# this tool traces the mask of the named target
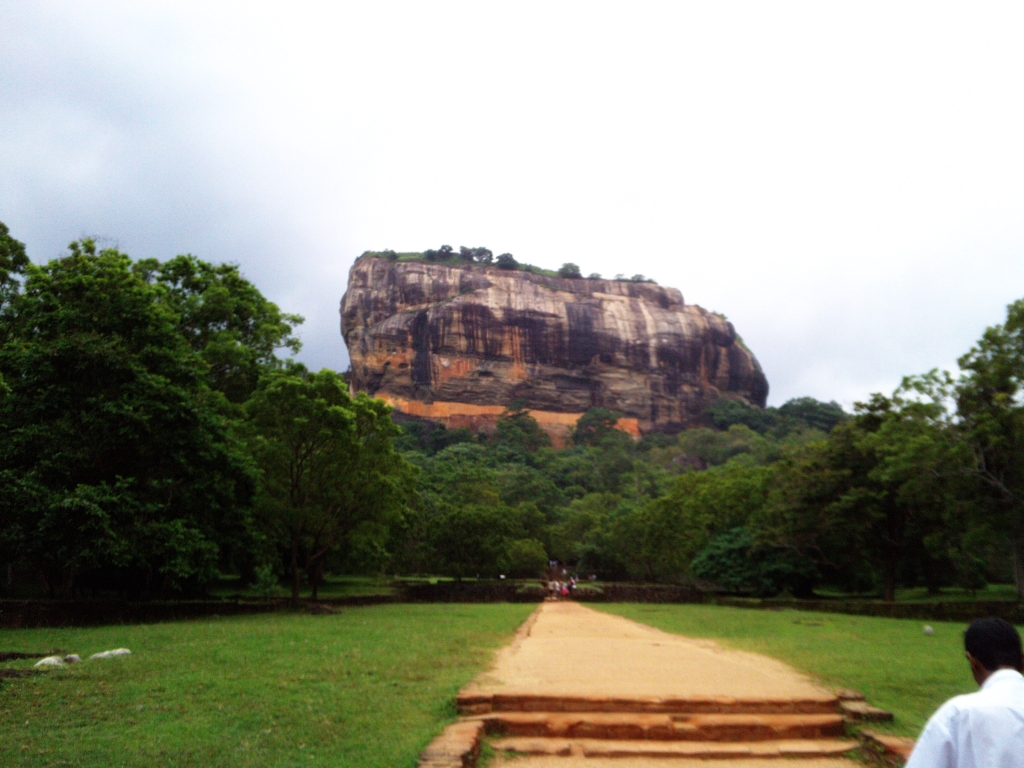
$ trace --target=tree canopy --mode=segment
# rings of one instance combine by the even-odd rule
[[[165,288],[148,282],[133,269],[129,257],[111,248],[98,252],[89,240],[72,243],[69,256],[39,266],[23,264],[24,282],[9,295],[1,317],[0,370],[10,390],[0,402],[0,528],[7,557],[24,561],[41,574],[51,594],[69,594],[82,587],[121,584],[151,594],[211,580],[221,551],[249,536],[247,506],[255,482],[241,445],[232,429],[224,398],[209,386],[206,365],[179,331],[179,318]]]
[[[400,431],[390,419],[390,407],[361,393],[352,399],[342,378],[328,369],[312,375],[300,368],[264,375],[256,392],[245,406],[249,439],[261,480],[256,508],[265,530],[287,549],[291,574],[293,602],[298,600],[301,573],[310,573],[315,596],[325,556],[344,547],[350,557],[381,561],[390,529],[403,523],[403,509],[412,503],[413,470],[390,442]]]
[[[67,256],[33,265],[21,243],[0,223],[0,563],[6,567],[6,594],[40,583],[51,597],[110,592],[139,597],[202,593],[226,571],[266,586],[285,576],[296,600],[303,580],[316,592],[326,571],[442,575],[458,578],[536,577],[552,558],[580,574],[698,585],[742,594],[807,596],[822,588],[894,598],[900,586],[981,588],[990,580],[1013,581],[1024,598],[1024,302],[1015,302],[961,359],[959,377],[935,371],[906,378],[892,394],[874,393],[847,413],[836,403],[801,397],[767,409],[723,396],[712,402],[699,422],[676,434],[648,434],[638,441],[617,427],[621,414],[598,406],[579,417],[569,445],[557,448],[523,402],[510,402],[491,431],[451,428],[393,414],[385,402],[350,392],[343,373],[310,371],[283,356],[297,352],[299,316],[282,312],[231,264],[211,264],[189,255],[139,261],[87,239],[70,244]],[[448,263],[492,264],[489,249],[443,247],[423,257]],[[502,253],[497,266],[515,268],[514,258]]]

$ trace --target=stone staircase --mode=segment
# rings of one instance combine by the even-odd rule
[[[621,698],[588,696],[574,697],[463,693],[456,701],[463,718],[454,727],[464,742],[473,734],[477,742],[486,737],[495,751],[508,754],[577,757],[687,758],[702,759],[793,757],[841,757],[861,748],[858,741],[847,738],[844,717],[838,697],[798,699],[664,698],[649,697]],[[434,745],[434,759],[425,751],[421,766],[470,768],[476,757],[443,753],[444,735]]]

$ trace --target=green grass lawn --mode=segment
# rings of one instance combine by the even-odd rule
[[[797,611],[772,611],[695,605],[605,604],[592,606],[675,634],[719,640],[725,645],[778,658],[811,675],[829,687],[846,687],[860,690],[872,704],[894,712],[895,720],[890,725],[880,724],[878,730],[915,737],[934,710],[949,697],[977,689],[963,655],[962,636],[965,624],[867,617]],[[935,629],[934,637],[922,633],[925,622]]]
[[[418,753],[455,715],[452,699],[459,688],[489,662],[493,649],[504,643],[535,606],[526,604],[446,605],[387,605],[350,608],[333,615],[269,614],[160,624],[67,629],[0,630],[0,651],[46,651],[57,648],[83,656],[124,645],[133,651],[129,657],[90,661],[38,675],[0,681],[0,766],[379,766],[415,766]],[[31,667],[32,661],[0,663],[0,668]]]

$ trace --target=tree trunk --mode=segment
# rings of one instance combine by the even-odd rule
[[[895,597],[897,564],[898,560],[895,550],[886,554],[884,570],[884,600],[887,602],[895,602]]]
[[[941,594],[941,580],[939,570],[939,565],[926,556],[923,569],[924,571],[924,579],[928,596],[937,596]]]
[[[318,595],[318,586],[322,577],[322,573],[321,560],[317,560],[314,564],[307,569],[310,578],[311,586],[311,599],[316,602]]]
[[[300,579],[298,561],[298,540],[292,542],[291,555],[292,587],[291,604],[292,608],[298,608],[299,602],[299,593]]]
[[[1016,590],[1018,600],[1024,600],[1024,540],[1018,538],[1013,540],[1013,567]]]

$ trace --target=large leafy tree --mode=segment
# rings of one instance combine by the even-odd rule
[[[418,459],[423,469],[420,486],[424,509],[414,533],[428,544],[416,564],[421,568],[462,578],[468,576],[495,577],[503,573],[537,574],[531,564],[547,562],[544,545],[546,517],[536,503],[559,493],[548,482],[529,489],[538,478],[524,466],[499,463],[507,455],[500,443],[493,448],[479,444],[462,443],[450,446],[432,457]],[[516,477],[527,480],[519,494],[508,482]]]
[[[213,577],[221,548],[248,535],[246,511],[253,480],[241,444],[233,437],[224,397],[207,386],[207,366],[181,335],[179,317],[163,286],[149,283],[135,271],[129,257],[113,249],[98,251],[90,240],[71,244],[69,256],[38,266],[27,264],[21,249],[3,241],[5,291],[0,324],[0,369],[10,392],[0,400],[0,531],[6,556],[39,573],[53,594],[70,594],[83,585],[102,586],[152,594],[188,587],[199,588]],[[12,284],[10,273],[22,272],[24,279]]]
[[[4,306],[11,291],[16,289],[17,281],[17,276],[23,274],[29,263],[24,244],[10,236],[8,227],[0,221],[0,309]]]
[[[965,374],[957,386],[957,403],[964,433],[974,451],[971,472],[986,487],[991,523],[1011,544],[1013,553],[1013,571],[1018,597],[1024,600],[1024,404],[1021,397],[1024,384],[1024,298],[1009,305],[1005,323],[988,328],[975,346],[957,362]]]
[[[703,472],[688,472],[674,479],[665,495],[649,502],[636,513],[639,538],[632,560],[643,568],[643,576],[648,579],[679,580],[688,574],[691,561],[717,532],[744,525],[753,512],[763,505],[772,473],[770,468],[735,464]]]
[[[264,526],[286,551],[291,579],[293,603],[297,603],[302,575],[309,575],[315,596],[325,556],[357,545],[382,551],[392,527],[401,524],[404,510],[412,501],[416,473],[392,444],[401,431],[390,419],[390,407],[361,393],[352,398],[342,377],[328,369],[315,374],[296,368],[266,375],[245,407],[250,445],[261,475],[257,509]]]
[[[29,263],[25,249],[24,244],[10,236],[8,228],[4,223],[0,221],[0,312],[6,307],[10,297],[17,292],[19,285],[18,279]],[[0,377],[0,398],[8,391],[1,375]],[[0,336],[0,343],[4,338]]]
[[[596,446],[610,438],[614,438],[613,433],[620,414],[604,408],[591,408],[580,417],[577,423],[572,437],[575,445],[580,446]]]
[[[304,321],[301,316],[285,313],[264,297],[256,287],[242,276],[236,264],[209,264],[191,255],[181,255],[162,263],[155,260],[144,260],[136,263],[134,269],[148,280],[166,288],[165,295],[176,313],[178,329],[192,348],[199,353],[208,366],[207,377],[211,387],[224,393],[231,402],[241,403],[254,392],[261,375],[282,365],[276,353],[283,349],[297,354],[301,344],[291,332]]]
[[[705,416],[718,429],[724,430],[734,425],[742,425],[762,434],[773,432],[780,436],[803,430],[816,430],[827,433],[837,425],[847,421],[849,417],[838,403],[833,402],[825,403],[810,397],[794,398],[779,407],[758,408],[737,400],[721,397],[706,409]]]
[[[814,444],[780,462],[770,501],[754,519],[761,541],[790,548],[828,568],[849,584],[877,573],[885,600],[894,601],[900,574],[917,561],[927,574],[936,575],[935,560],[966,560],[952,557],[959,545],[942,534],[956,528],[955,516],[962,487],[963,449],[947,407],[950,380],[935,373],[907,380],[892,396],[875,395],[866,403],[858,404],[856,418],[835,427],[826,441]]]
[[[542,430],[538,423],[529,413],[524,404],[519,400],[509,405],[498,419],[493,439],[497,443],[520,455],[521,458],[526,458],[526,454],[534,452],[543,447],[548,447],[552,444],[549,435]]]

